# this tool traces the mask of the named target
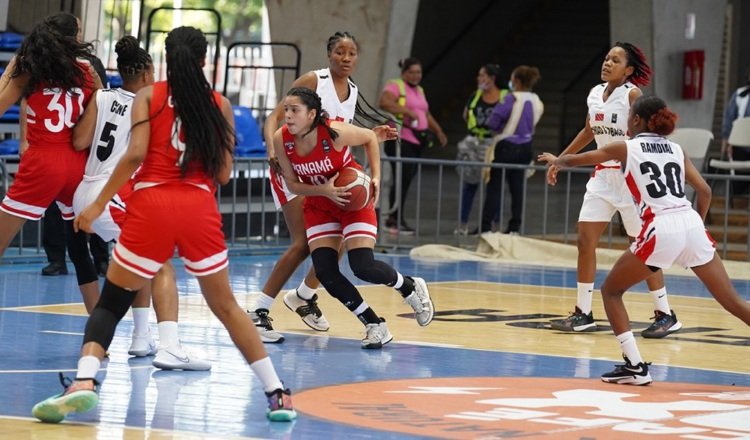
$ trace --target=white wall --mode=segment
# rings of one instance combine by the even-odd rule
[[[627,41],[637,45],[643,49],[647,56],[654,72],[651,86],[644,91],[655,94],[666,100],[668,104],[680,117],[679,126],[711,129],[712,126],[725,14],[726,0],[631,0],[626,2],[620,1],[610,1],[611,30],[612,41]],[[705,51],[705,58],[703,88],[703,98],[699,100],[682,100],[681,88],[683,69],[683,52],[694,49],[701,49]],[[688,13],[694,13],[696,17],[695,37],[688,40],[685,35],[686,19]]]

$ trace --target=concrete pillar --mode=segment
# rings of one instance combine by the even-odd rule
[[[633,43],[642,48],[647,56],[653,70],[652,83],[643,93],[654,93],[664,99],[668,104],[680,117],[679,126],[712,129],[724,24],[726,0],[631,0],[627,2],[610,1],[611,36],[612,42],[625,41]],[[702,100],[687,100],[682,98],[683,58],[684,51],[699,49],[705,50],[705,57]],[[693,37],[686,36],[687,14],[695,14],[695,31]]]

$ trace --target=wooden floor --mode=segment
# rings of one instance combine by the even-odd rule
[[[720,308],[695,278],[667,276],[671,304],[685,328],[663,340],[636,339],[656,382],[646,388],[603,384],[598,378],[620,360],[620,352],[597,297],[593,307],[599,330],[583,334],[566,334],[550,330],[548,320],[566,315],[575,305],[575,271],[568,269],[473,262],[424,261],[402,256],[378,256],[407,274],[426,278],[438,312],[431,326],[420,328],[398,294],[382,286],[361,286],[363,295],[376,312],[385,318],[395,340],[380,351],[360,350],[362,324],[324,291],[319,304],[333,327],[326,334],[310,330],[278,300],[271,311],[275,327],[287,337],[283,344],[265,346],[284,382],[293,389],[300,418],[293,423],[270,423],[265,418],[265,400],[259,384],[199,295],[196,282],[178,265],[182,343],[206,355],[214,364],[211,372],[167,372],[153,369],[150,358],[130,358],[127,353],[132,323],[128,318],[119,326],[105,370],[98,409],[53,426],[37,422],[29,414],[34,403],[61,390],[56,373],[74,374],[85,318],[73,276],[39,277],[40,265],[15,265],[0,267],[0,390],[0,439],[113,439],[298,438],[630,438],[750,438],[750,329]],[[267,276],[277,256],[231,258],[231,278],[238,301],[245,307]],[[644,285],[625,296],[634,331],[646,328],[654,311]],[[748,299],[749,281],[736,281],[736,288]],[[597,283],[607,274],[599,272]]]

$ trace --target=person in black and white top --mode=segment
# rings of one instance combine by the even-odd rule
[[[150,56],[133,36],[126,36],[116,43],[118,70],[123,80],[123,88],[98,90],[91,101],[73,132],[74,147],[78,150],[91,148],[86,165],[83,180],[75,191],[72,208],[77,215],[96,199],[127,150],[131,129],[131,112],[136,91],[154,83],[154,67]],[[132,341],[128,353],[139,358],[156,354],[153,363],[155,367],[164,369],[207,370],[211,368],[210,362],[195,355],[185,356],[180,343],[178,333],[178,308],[174,269],[168,261],[154,278],[153,282],[140,291],[132,305],[133,325]],[[118,240],[121,231],[120,226],[124,220],[127,198],[133,190],[127,185],[117,193],[101,216],[93,222],[92,227],[105,241]],[[156,311],[160,338],[158,351],[149,328],[150,305],[152,288],[154,293],[154,307]]]
[[[645,385],[651,383],[648,364],[642,359],[629,324],[629,318],[622,299],[623,294],[635,284],[676,263],[693,271],[723,308],[750,326],[750,304],[742,299],[734,288],[714,247],[715,242],[705,228],[704,221],[710,205],[711,189],[679,145],[665,138],[673,131],[677,117],[660,98],[651,96],[637,98],[628,116],[628,127],[634,139],[616,141],[584,154],[558,156],[548,153],[541,154],[538,159],[558,168],[599,164],[616,159],[623,167],[628,189],[637,205],[643,223],[637,239],[615,264],[601,287],[605,311],[622,350],[626,363],[602,375],[601,379],[606,382],[622,384]],[[697,211],[692,209],[691,203],[685,196],[685,181],[697,191]]]
[[[742,161],[746,161],[750,160],[750,147],[745,147],[733,146],[727,142],[732,129],[732,124],[736,119],[750,117],[750,70],[749,68],[746,77],[747,83],[743,86],[738,88],[732,95],[726,105],[723,116],[721,135],[722,133],[721,155],[732,160]],[[732,185],[733,194],[747,194],[750,184],[746,181],[734,181]],[[744,171],[737,171],[741,173]]]

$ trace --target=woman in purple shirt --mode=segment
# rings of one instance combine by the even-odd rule
[[[486,125],[494,131],[500,133],[494,138],[498,141],[488,155],[492,163],[521,164],[529,164],[533,157],[531,142],[535,126],[541,117],[544,109],[543,103],[536,94],[531,91],[533,87],[540,78],[539,68],[522,65],[515,68],[511,74],[510,85],[511,91],[501,102],[496,105]],[[505,233],[518,233],[521,225],[523,206],[523,188],[526,170],[493,168],[489,172],[485,202],[481,220],[480,232],[486,232],[491,230],[492,221],[497,215],[502,204],[503,190],[503,173],[508,183],[511,196],[511,218]]]

